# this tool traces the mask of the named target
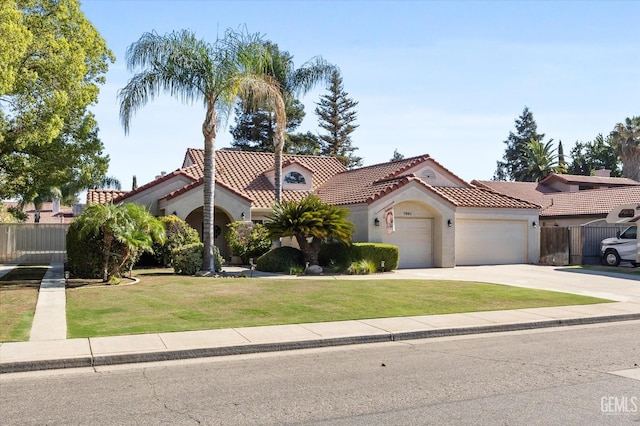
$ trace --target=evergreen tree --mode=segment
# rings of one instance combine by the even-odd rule
[[[563,146],[561,141],[559,141],[557,153],[557,162],[558,164],[556,168],[556,172],[562,174],[566,174],[567,172],[567,165],[565,159]]]
[[[348,93],[343,90],[343,81],[338,71],[334,71],[328,89],[329,93],[321,96],[320,102],[316,104],[315,112],[319,118],[319,126],[328,132],[328,134],[320,135],[323,145],[322,154],[339,158],[348,168],[358,167],[362,165],[362,158],[353,154],[358,148],[352,146],[351,133],[359,126],[354,123],[357,117],[357,112],[355,108],[359,103],[348,97]]]
[[[401,153],[399,153],[397,149],[394,149],[394,152],[392,158],[391,157],[390,161],[397,161],[401,160],[405,158]]]
[[[136,190],[138,188],[137,179],[136,175],[133,175],[132,182],[132,190]]]
[[[503,157],[503,161],[498,161],[496,171],[494,175],[494,180],[508,180],[523,181],[526,175],[527,161],[525,154],[526,148],[532,139],[542,144],[545,135],[537,133],[537,125],[530,110],[525,106],[524,110],[519,118],[515,120],[516,133],[510,131],[508,139],[504,142],[507,146]]]
[[[585,143],[581,142],[576,142],[570,153],[572,161],[568,168],[568,172],[571,174],[588,176],[593,175],[596,170],[603,169],[611,170],[611,176],[617,177],[621,176],[620,160],[617,154],[610,144],[610,137],[605,138],[600,133],[594,140]]]

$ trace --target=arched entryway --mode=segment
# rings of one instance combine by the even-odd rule
[[[224,259],[227,260],[232,256],[227,242],[225,236],[227,229],[227,225],[232,222],[230,215],[222,209],[215,207],[214,212],[214,244],[219,250]],[[186,219],[185,219],[188,224],[198,231],[201,240],[202,242],[203,228],[203,207],[199,207],[188,214]]]

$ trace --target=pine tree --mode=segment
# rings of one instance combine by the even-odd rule
[[[558,160],[558,164],[556,170],[557,173],[566,174],[568,169],[567,166],[565,159],[564,153],[563,146],[561,141],[559,141],[557,153]]]
[[[392,158],[391,157],[390,161],[397,161],[401,160],[405,158],[403,154],[399,153],[397,149],[394,149],[394,152]]]
[[[507,180],[524,181],[526,174],[527,162],[525,154],[526,148],[532,139],[542,144],[545,135],[537,133],[537,125],[530,110],[525,106],[524,110],[519,118],[515,120],[516,133],[510,131],[508,139],[503,142],[507,145],[503,159],[505,161],[498,161],[496,171],[494,175],[494,180]]]
[[[323,145],[322,154],[339,158],[348,168],[358,167],[362,165],[362,158],[353,154],[358,148],[352,146],[351,133],[359,126],[354,123],[357,117],[357,112],[355,108],[359,103],[348,97],[348,93],[344,91],[342,78],[338,71],[334,71],[328,88],[327,89],[329,93],[321,96],[320,102],[316,104],[315,112],[319,118],[319,126],[329,133],[320,136]]]
[[[133,175],[132,182],[132,190],[136,190],[138,188],[137,179],[136,175]]]

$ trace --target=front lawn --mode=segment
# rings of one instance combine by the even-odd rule
[[[599,303],[608,302],[602,299],[562,293],[490,284],[435,280],[408,280],[386,279],[365,280],[331,279],[201,278],[176,276],[168,272],[150,272],[140,271],[140,284],[67,289],[67,321],[69,338],[180,331],[237,327],[407,316]]]
[[[36,266],[32,267],[18,266],[0,278],[0,342],[15,341],[24,341],[28,340],[37,301],[40,281],[49,267],[44,266]]]

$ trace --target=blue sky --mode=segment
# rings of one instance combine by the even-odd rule
[[[358,103],[357,129],[351,137],[366,165],[389,161],[395,149],[407,157],[427,153],[465,180],[490,179],[504,152],[506,138],[526,105],[532,110],[540,131],[556,142],[561,139],[567,154],[576,141],[590,141],[599,133],[608,134],[617,122],[640,114],[640,1],[443,2],[427,1],[190,1],[84,0],[81,9],[105,39],[116,58],[101,89],[99,103],[93,108],[100,126],[100,136],[111,159],[109,175],[118,178],[127,190],[135,173],[139,184],[147,183],[162,171],[172,171],[181,165],[187,147],[202,147],[201,125],[205,113],[201,104],[185,105],[167,95],[159,97],[134,116],[128,137],[119,122],[117,92],[131,77],[124,64],[126,48],[148,30],[163,33],[184,28],[194,31],[199,37],[213,42],[225,29],[246,26],[249,32],[258,32],[294,56],[296,67],[318,54],[341,69],[345,91]],[[299,131],[319,132],[314,107],[325,90],[322,85],[302,98],[307,115]],[[217,148],[229,146],[232,117],[217,139]]]

